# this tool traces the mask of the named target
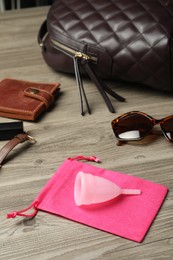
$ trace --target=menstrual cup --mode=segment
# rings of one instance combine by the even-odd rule
[[[105,202],[117,197],[121,194],[129,194],[134,195],[141,194],[141,190],[131,189],[122,189],[114,183],[104,178],[87,173],[82,172],[78,172],[78,173],[75,180],[74,192],[74,196],[75,202],[77,206],[94,204],[97,203]]]

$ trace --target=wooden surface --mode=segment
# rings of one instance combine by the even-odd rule
[[[121,95],[127,98],[127,103],[122,103],[112,100],[113,104],[117,110],[116,114],[109,113],[94,85],[89,80],[85,80],[85,86],[89,102],[92,109],[92,115],[81,116],[79,112],[79,98],[74,77],[67,75],[53,72],[44,62],[37,41],[37,33],[40,25],[46,16],[49,7],[46,7],[0,13],[0,80],[7,77],[40,82],[60,82],[62,95],[57,100],[54,108],[43,116],[38,122],[24,122],[25,129],[38,141],[33,145],[20,145],[10,154],[6,163],[0,171],[0,259],[6,260],[13,259],[66,259],[84,260],[95,259],[122,259],[138,259],[173,259],[173,145],[168,142],[161,133],[159,127],[155,127],[156,133],[150,142],[128,144],[121,147],[116,146],[116,140],[111,128],[111,122],[115,117],[132,110],[139,110],[158,118],[173,114],[173,96],[167,93],[163,93],[146,87],[136,86],[132,84],[113,82],[109,84]],[[79,154],[86,155],[95,155],[103,160],[99,167],[122,172],[165,185],[169,188],[169,192],[159,212],[142,243],[138,243],[113,235],[40,211],[32,221],[24,218],[7,219],[5,214],[27,207],[34,199],[42,188],[65,159]],[[0,118],[0,122],[12,121],[10,119]],[[6,143],[1,141],[1,146]]]

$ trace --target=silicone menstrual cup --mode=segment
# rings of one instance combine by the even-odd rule
[[[75,202],[77,206],[94,204],[104,202],[112,199],[115,198],[121,194],[130,194],[134,195],[141,194],[141,190],[131,189],[122,189],[114,183],[104,178],[87,173],[82,172],[78,172],[78,173],[75,180],[74,192],[74,196]]]

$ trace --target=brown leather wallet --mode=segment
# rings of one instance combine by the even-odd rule
[[[26,120],[30,120],[33,121],[37,119],[39,115],[49,108],[54,102],[56,95],[60,89],[60,83],[39,83],[19,80],[13,79],[5,79],[0,82],[0,91],[1,95],[0,102],[0,116],[10,118]]]

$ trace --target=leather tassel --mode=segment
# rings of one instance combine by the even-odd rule
[[[126,100],[126,99],[115,92],[105,84],[105,82],[100,79],[98,80],[102,83],[100,83],[105,91],[110,95],[116,99],[117,100],[121,102],[125,102]]]
[[[80,101],[81,115],[84,115],[83,102],[83,96],[85,101],[87,107],[88,113],[91,114],[91,112],[88,101],[86,95],[83,85],[83,84],[80,73],[79,63],[79,59],[76,57],[73,58],[74,63],[74,67],[76,80],[78,89],[79,91]]]
[[[90,62],[84,61],[82,63],[86,71],[90,77],[91,79],[95,84],[100,93],[104,100],[108,108],[111,113],[115,113],[114,107],[113,106],[109,98],[106,93],[106,92],[119,101],[124,102],[125,100],[126,99],[112,91],[104,82],[99,79],[93,71],[89,63]]]

